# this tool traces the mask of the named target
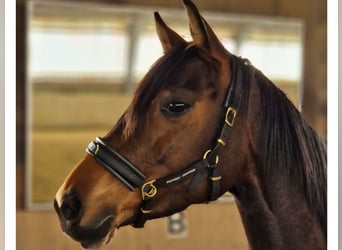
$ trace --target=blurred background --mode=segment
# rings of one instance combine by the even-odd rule
[[[52,200],[58,188],[69,171],[84,155],[87,144],[97,136],[102,136],[112,127],[128,105],[139,81],[156,59],[163,54],[154,27],[153,11],[158,11],[169,25],[186,39],[190,39],[187,20],[181,1],[92,0],[56,1],[47,0],[33,1],[17,0],[16,32],[17,92],[17,249],[65,249],[82,249],[79,245],[62,234],[57,217],[52,210]],[[326,82],[327,50],[326,2],[319,0],[263,0],[257,1],[245,0],[224,2],[219,0],[206,1],[198,0],[194,2],[228,50],[248,59],[286,93],[322,137],[326,139]],[[120,229],[113,243],[104,249],[223,249],[248,249],[242,225],[233,199],[228,194],[218,201],[207,205],[196,205],[177,215],[148,222],[143,230],[137,230],[129,227]]]

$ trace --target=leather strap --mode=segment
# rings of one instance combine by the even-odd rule
[[[194,176],[188,188],[188,192],[193,192],[207,173],[209,186],[208,195],[208,201],[216,200],[221,195],[221,187],[220,182],[222,178],[220,169],[218,165],[219,161],[219,155],[223,147],[227,146],[228,137],[234,125],[237,113],[240,107],[243,88],[243,84],[249,80],[254,69],[248,60],[239,58],[233,55],[231,61],[232,77],[230,86],[225,100],[224,107],[226,109],[225,120],[218,137],[217,141],[212,150],[208,150],[205,154],[202,160],[199,160],[177,174],[158,179],[155,182],[156,188],[161,188],[166,186],[169,184],[181,181],[185,178],[194,174]],[[137,227],[143,227],[146,220],[145,213],[140,212],[142,211],[146,211],[152,208],[152,200],[150,198],[142,202],[142,208],[137,215],[134,226]]]
[[[143,227],[147,218],[146,215],[152,211],[153,203],[153,197],[157,194],[157,190],[182,181],[186,178],[193,176],[192,180],[187,190],[189,193],[194,192],[201,181],[206,175],[209,187],[208,194],[208,201],[216,200],[221,195],[221,171],[219,165],[219,156],[221,151],[227,144],[231,130],[234,126],[235,120],[240,106],[244,83],[248,81],[254,69],[246,59],[242,59],[232,55],[231,64],[232,77],[230,86],[223,106],[226,111],[224,121],[215,144],[212,149],[207,150],[202,159],[195,162],[179,172],[154,180],[146,181],[144,174],[125,158],[105,143],[101,138],[97,137],[95,141],[91,142],[88,146],[86,150],[97,161],[127,186],[132,192],[137,188],[141,188],[142,200],[140,208],[137,213],[133,226],[138,227]]]
[[[111,173],[115,176],[122,182],[133,192],[136,188],[141,187],[145,181],[145,177],[143,173],[139,170],[129,161],[113,149],[107,145],[105,143],[101,138],[97,137],[95,141],[91,142],[86,149],[87,153],[89,154],[98,162]]]

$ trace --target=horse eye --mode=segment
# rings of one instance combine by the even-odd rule
[[[172,115],[180,115],[184,113],[189,109],[190,105],[185,103],[179,102],[171,102],[166,104],[161,107],[161,111],[164,113]]]

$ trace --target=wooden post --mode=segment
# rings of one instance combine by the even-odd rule
[[[141,34],[141,29],[143,21],[143,18],[140,16],[135,16],[129,24],[127,28],[128,39],[128,43],[127,70],[126,80],[124,84],[124,90],[127,94],[133,91],[135,84],[135,75],[134,68],[137,57],[137,51],[138,47],[139,37]]]
[[[26,9],[27,5],[25,0],[17,0],[16,3],[16,121],[17,119],[16,126],[16,183],[17,181],[16,190],[16,204],[17,208],[24,208],[25,200],[25,167],[26,151],[26,134],[25,132],[26,124],[26,67],[27,63],[26,63],[27,29],[26,24],[27,14]]]

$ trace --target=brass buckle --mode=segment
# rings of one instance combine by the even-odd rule
[[[220,181],[222,178],[222,176],[219,176],[215,177],[209,177],[211,181]]]
[[[226,146],[226,144],[224,140],[220,138],[219,139],[218,137],[217,142],[223,146]]]
[[[203,160],[205,160],[210,152],[213,150],[210,149],[206,151],[203,156]],[[216,164],[218,164],[219,160],[219,156],[217,155],[216,154],[215,163]]]
[[[140,208],[141,212],[144,214],[148,214],[153,211],[151,210],[145,210],[142,208]]]
[[[150,180],[152,181],[147,182],[143,185],[141,189],[142,193],[142,198],[144,201],[146,197],[149,198],[153,198],[157,193],[157,189],[155,185],[152,184],[157,180]],[[146,186],[149,186],[150,188],[151,189],[147,192],[144,191],[144,190]]]
[[[234,123],[237,112],[234,108],[230,107],[227,110],[225,118],[225,122],[228,126],[233,127],[234,125]],[[232,118],[229,117],[231,116]]]

